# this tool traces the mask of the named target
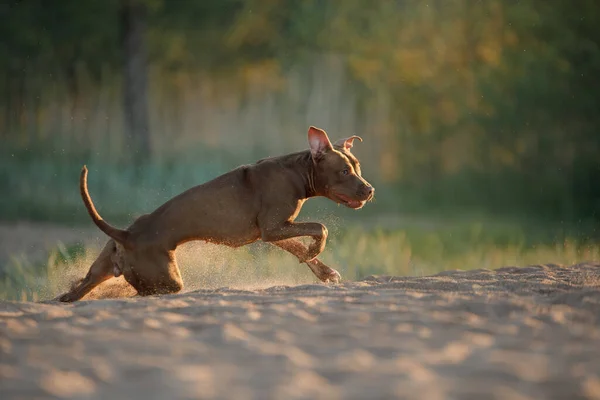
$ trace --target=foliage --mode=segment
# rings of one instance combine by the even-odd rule
[[[507,214],[517,213],[570,222],[600,218],[600,112],[600,32],[596,26],[600,17],[600,4],[595,0],[545,2],[540,0],[439,1],[291,0],[220,0],[188,1],[142,0],[148,11],[148,43],[151,71],[151,120],[156,152],[149,168],[159,169],[175,160],[193,158],[198,148],[206,148],[203,160],[189,169],[224,163],[216,154],[228,153],[235,162],[249,162],[256,156],[295,149],[298,142],[291,134],[317,123],[339,131],[364,132],[372,142],[363,152],[374,182],[391,187],[388,193],[402,193],[427,211],[447,207]],[[48,148],[65,158],[57,164],[70,166],[57,172],[56,181],[69,183],[75,166],[93,157],[115,173],[131,161],[123,135],[120,94],[122,59],[119,14],[120,0],[61,1],[51,4],[40,0],[12,1],[0,5],[0,133],[7,153],[37,158]],[[150,181],[146,190],[171,189],[187,185],[177,173],[164,181]],[[36,180],[8,162],[2,174]],[[408,206],[405,202],[379,197],[392,211]],[[32,201],[28,198],[3,199],[19,217],[18,201]],[[0,190],[6,193],[13,187],[11,178],[0,179]],[[120,188],[107,185],[113,194]]]

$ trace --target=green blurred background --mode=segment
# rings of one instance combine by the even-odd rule
[[[355,279],[370,273],[425,273],[452,267],[497,267],[510,263],[572,262],[598,258],[600,209],[600,2],[593,0],[436,0],[328,0],[59,0],[10,0],[0,3],[0,219],[6,222],[42,221],[71,226],[90,224],[79,197],[77,183],[81,165],[90,167],[90,191],[103,217],[122,226],[183,190],[257,158],[305,149],[308,125],[324,128],[334,139],[357,134],[365,140],[354,148],[362,163],[364,176],[377,187],[377,200],[358,213],[334,207],[323,199],[310,202],[302,217],[322,218],[334,225],[330,249],[323,257]],[[27,287],[5,271],[41,269],[12,258],[4,271],[5,287]]]

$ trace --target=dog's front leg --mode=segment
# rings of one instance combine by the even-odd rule
[[[279,225],[273,225],[265,227],[261,227],[261,239],[266,242],[275,242],[296,237],[309,236],[313,238],[313,242],[303,254],[295,254],[299,258],[300,262],[309,262],[318,256],[324,249],[328,233],[327,228],[323,225],[319,223],[298,223],[288,221]]]
[[[316,258],[309,261],[304,261],[319,280],[326,282],[340,283],[341,279],[340,274],[335,270],[329,267]],[[305,259],[308,249],[303,243],[295,239],[288,239],[280,241],[272,242],[272,244],[281,248],[282,249],[287,251],[297,257],[300,262]]]
[[[112,255],[115,250],[115,243],[111,238],[92,265],[84,278],[72,287],[70,291],[54,299],[55,301],[66,302],[73,302],[79,300],[103,282],[113,277],[113,270]]]

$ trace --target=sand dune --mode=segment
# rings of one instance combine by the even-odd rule
[[[418,399],[600,399],[600,264],[582,264],[566,268],[552,265],[470,271],[450,271],[427,277],[373,277],[336,286],[313,285],[277,286],[262,290],[217,289],[195,291],[173,296],[88,301],[72,304],[0,302],[0,391],[2,399],[70,398],[101,399],[181,399],[190,398],[274,399],[372,399],[395,398]]]

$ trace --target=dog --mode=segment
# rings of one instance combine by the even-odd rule
[[[291,253],[302,263],[306,263],[320,281],[336,283],[341,280],[340,274],[316,258],[325,248],[328,231],[323,224],[312,222],[294,222],[304,203],[310,197],[322,196],[353,209],[359,209],[374,197],[374,188],[362,176],[359,162],[351,152],[354,140],[363,141],[358,135],[343,139],[332,144],[324,130],[311,126],[308,131],[309,150],[261,160],[253,164],[239,167],[206,183],[193,187],[168,201],[153,212],[140,217],[126,230],[119,229],[104,221],[95,208],[87,188],[87,168],[83,166],[80,177],[80,192],[91,219],[110,239],[90,268],[86,276],[69,291],[55,299],[61,302],[73,302],[79,300],[101,283],[115,276],[124,275],[125,280],[135,288],[140,296],[157,295],[177,293],[183,289],[183,283],[175,255],[176,248],[185,242],[199,240],[236,248],[261,239]],[[295,238],[304,236],[314,239],[308,247]]]

